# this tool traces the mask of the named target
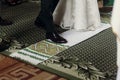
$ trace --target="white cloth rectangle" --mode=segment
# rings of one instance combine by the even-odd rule
[[[62,45],[72,46],[81,42],[93,36],[106,29],[112,27],[110,26],[112,25],[108,24],[101,23],[101,27],[100,27],[93,31],[82,31],[84,32],[74,30],[74,29],[69,30],[61,34],[61,36],[65,38],[68,42],[68,43]]]

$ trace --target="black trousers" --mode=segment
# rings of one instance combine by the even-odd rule
[[[37,22],[43,25],[44,26],[41,26],[45,28],[47,32],[54,32],[55,31],[54,27],[55,27],[53,20],[53,16],[52,15],[59,1],[60,0],[41,0],[41,10],[37,18],[36,19]]]
[[[0,1],[0,16],[1,18],[2,10],[1,12],[2,6],[2,1]]]

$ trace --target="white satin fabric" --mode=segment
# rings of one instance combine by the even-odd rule
[[[116,35],[117,39],[117,62],[118,70],[117,79],[115,80],[120,80],[120,0],[115,0],[114,3],[112,15],[111,22],[112,27],[113,31]]]
[[[101,22],[100,19],[100,15],[99,13],[97,0],[91,0],[93,1],[89,0],[60,0],[60,1],[53,15],[54,17],[55,23],[56,23],[62,26],[63,28],[68,29],[75,29],[79,31],[80,30],[93,30],[98,27],[99,27]]]
[[[120,80],[120,42],[117,38],[117,61],[118,71],[116,80]]]
[[[112,14],[111,23],[113,30],[115,33],[115,35],[116,33],[118,37],[120,40],[120,0],[115,0],[114,3],[113,11]]]

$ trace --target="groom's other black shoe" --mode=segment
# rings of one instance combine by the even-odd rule
[[[0,17],[0,25],[3,26],[12,25],[13,23],[11,21],[5,20]]]
[[[46,33],[46,38],[51,40],[52,41],[56,43],[67,43],[67,40],[66,40],[62,37],[56,32],[48,32],[50,33]]]
[[[10,39],[9,41],[6,41],[0,38],[0,52],[1,52],[9,48],[11,43]]]

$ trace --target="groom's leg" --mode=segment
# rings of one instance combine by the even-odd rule
[[[54,0],[41,0],[41,10],[36,20],[37,23],[41,24],[41,26],[45,28],[47,32],[54,32],[54,29],[53,18],[51,10],[51,7],[54,2]]]
[[[53,21],[53,17],[52,14],[57,5],[58,1],[56,0],[41,0],[41,10],[38,17],[37,18],[35,22],[35,26],[36,24],[39,28],[40,26],[44,27],[47,32],[46,34],[46,38],[52,40],[53,42],[60,43],[67,43],[67,41],[63,38],[60,36],[59,37],[59,33],[58,35],[55,29],[54,30],[55,25]]]
[[[55,0],[52,2],[54,2],[51,7],[51,12],[53,13],[59,1],[60,0]]]

